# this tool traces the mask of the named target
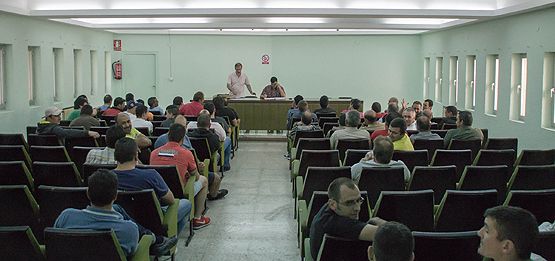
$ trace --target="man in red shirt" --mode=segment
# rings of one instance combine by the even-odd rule
[[[116,116],[124,110],[125,106],[125,102],[123,98],[119,97],[118,97],[116,98],[115,98],[113,103],[113,107],[109,108],[103,112],[102,116]]]
[[[204,94],[200,91],[199,91],[195,93],[193,97],[193,101],[189,103],[181,105],[179,109],[179,111],[181,115],[190,116],[198,116],[199,112],[204,109],[204,104],[203,106],[204,100]]]
[[[199,174],[194,156],[190,151],[182,147],[181,145],[185,136],[185,127],[180,124],[171,124],[168,134],[169,142],[153,151],[150,156],[150,164],[155,165],[174,165],[177,167],[183,187],[186,184],[189,178],[195,178],[194,191],[195,197],[195,207],[193,223],[193,229],[199,229],[210,224],[210,217],[201,215],[205,209],[205,203],[208,191],[208,179],[204,176]]]

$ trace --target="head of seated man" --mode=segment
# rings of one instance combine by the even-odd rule
[[[496,261],[503,260],[529,260],[534,246],[536,242],[539,233],[536,218],[528,211],[518,207],[504,206],[496,206],[485,211],[484,218],[484,226],[477,232],[481,240],[478,252],[482,256],[490,258]]]
[[[321,108],[323,109],[327,108],[329,103],[329,99],[328,96],[324,95],[320,97],[319,103]]]
[[[376,114],[377,113],[381,112],[381,104],[378,102],[373,102],[372,107],[371,105],[372,112],[373,110]]]
[[[431,127],[431,125],[430,118],[429,118],[426,116],[419,116],[416,122],[417,128],[417,130],[420,132],[430,131]]]
[[[369,110],[364,113],[365,126],[366,125],[373,124],[378,120],[377,117],[377,113],[373,110]]]
[[[304,100],[304,97],[300,95],[296,95],[294,98],[293,103],[293,107],[296,108],[298,107],[298,103],[303,100]]]
[[[112,205],[115,200],[117,196],[118,180],[116,175],[112,171],[104,169],[99,169],[92,174],[88,179],[87,196],[91,202],[92,205],[96,207],[105,209],[112,210]]]
[[[389,136],[394,142],[402,139],[405,135],[406,131],[406,127],[407,127],[404,119],[400,118],[396,118],[391,121],[391,122],[388,129]]]
[[[106,132],[106,137],[105,135],[106,142],[106,146],[109,148],[115,148],[115,143],[116,145],[117,140],[126,136],[126,134],[121,126],[115,125],[109,128]]]
[[[414,260],[414,239],[410,230],[408,227],[400,223],[390,221],[378,227],[372,244],[368,249],[368,259],[372,261],[410,261]]]
[[[471,127],[473,122],[473,117],[471,112],[467,111],[459,111],[457,115],[457,121],[456,123],[458,128],[465,127]]]
[[[420,114],[421,113],[423,109],[422,107],[422,103],[419,101],[414,101],[412,105],[412,110],[413,108],[416,114]]]
[[[433,101],[431,99],[428,99],[424,100],[423,106],[423,110],[430,109],[428,110],[432,110],[433,106]]]
[[[449,118],[457,117],[456,116],[458,111],[456,107],[454,106],[446,106],[444,109],[444,117]]]
[[[308,103],[306,101],[302,100],[298,102],[297,106],[300,112],[303,112],[309,109],[308,107]]]
[[[356,99],[352,99],[350,105],[350,109],[358,111],[361,107],[362,103],[360,100],[355,98]]]
[[[309,110],[302,112],[302,116],[301,118],[302,124],[307,126],[311,125],[312,121],[312,114]]]
[[[333,210],[337,215],[345,217],[352,219],[358,220],[361,208],[361,204],[363,200],[361,196],[360,191],[356,185],[351,179],[347,178],[338,178],[331,183],[328,188],[328,198],[329,196],[328,204],[331,210]]]
[[[125,113],[119,113],[116,117],[116,124],[117,126],[121,126],[123,130],[126,134],[130,134],[132,130],[132,124],[129,115]]]
[[[415,122],[416,118],[416,112],[414,109],[409,107],[403,111],[402,115],[405,121],[406,125],[406,126],[410,126]]]
[[[211,117],[209,112],[203,109],[197,118],[197,127],[200,128],[209,129],[211,125]]]
[[[166,108],[166,118],[169,119],[174,118],[179,115],[179,107],[176,105],[175,105],[171,104],[173,105],[168,105]]]
[[[350,110],[344,114],[346,114],[345,123],[345,125],[346,127],[357,128],[360,123],[360,115],[358,111],[354,110]]]
[[[81,108],[80,115],[83,116],[92,116],[96,115],[96,110],[91,107],[93,106],[86,104]]]
[[[389,164],[389,163],[392,159],[394,151],[394,146],[392,141],[389,137],[383,136],[378,136],[374,141],[374,146],[372,151],[374,160],[375,162],[383,164]]]

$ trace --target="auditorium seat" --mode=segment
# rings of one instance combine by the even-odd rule
[[[339,152],[339,155],[341,159],[345,159],[345,151],[348,149],[360,149],[367,150],[371,149],[371,142],[370,138],[366,139],[341,139],[337,140],[337,143],[336,148]]]
[[[456,232],[478,230],[483,226],[483,214],[486,209],[493,207],[497,205],[497,190],[491,190],[467,191],[447,190],[443,197],[439,207],[435,215],[435,230],[438,232]]]
[[[209,171],[216,172],[217,172],[218,164],[218,156],[217,152],[211,152],[210,149],[207,138],[199,138],[189,137],[192,146],[195,150],[196,151],[196,155],[200,161],[209,160],[210,162],[209,167]]]
[[[532,252],[541,256],[547,260],[555,260],[555,248],[552,246],[555,246],[555,231],[545,231],[539,233],[538,239],[534,248]]]
[[[555,188],[555,165],[529,166],[521,165],[517,166],[509,180],[508,189],[511,190],[521,190],[548,189]]]
[[[442,139],[438,139],[426,140],[418,139],[414,142],[413,146],[415,150],[421,150],[425,149],[428,150],[428,163],[432,161],[431,160],[434,155],[436,150],[440,149],[444,149],[444,140]]]
[[[466,166],[466,167],[457,185],[457,190],[478,190],[495,189],[498,193],[498,203],[501,204],[505,199],[507,192],[507,184],[509,177],[509,168],[505,165],[499,165],[495,166]]]
[[[515,151],[515,152],[518,151],[518,138],[489,138],[487,142],[486,144],[485,142],[484,148],[490,150],[498,150],[511,149]]]
[[[92,126],[90,129],[90,131],[94,131],[99,133],[101,135],[106,135],[107,130],[111,127],[103,126]]]
[[[370,241],[354,240],[331,236],[332,235],[325,234],[322,242],[320,248],[318,255],[317,260],[322,261],[336,261],[340,260],[359,261],[367,261],[368,257],[367,250],[371,243]]]
[[[30,147],[34,145],[37,146],[61,146],[62,142],[54,135],[46,135],[32,134],[28,134],[27,140]]]
[[[115,164],[83,164],[83,170],[82,174],[85,187],[88,183],[88,179],[96,170],[101,169],[105,169],[112,170],[116,168],[118,166]]]
[[[368,152],[373,151],[371,150],[349,149],[347,149],[345,153],[345,157],[343,163],[344,166],[351,166],[355,164],[360,162],[360,160],[364,158]]]
[[[41,185],[57,186],[72,187],[78,187],[83,185],[82,178],[74,163],[72,162],[41,162],[37,161],[33,163],[33,171],[35,179],[35,186],[37,187]]]
[[[330,139],[328,138],[300,138],[298,141],[297,146],[291,149],[290,168],[294,159],[300,159],[301,154],[304,149],[313,150],[329,150],[330,148]]]
[[[47,162],[71,162],[71,159],[65,147],[63,146],[41,146],[31,145],[30,150],[31,158],[34,162],[38,161]]]
[[[28,226],[0,226],[0,250],[0,260],[11,260],[34,261],[45,261],[46,259],[43,250],[39,244],[30,227]]]
[[[105,148],[103,147],[93,147],[79,146],[75,146],[72,151],[71,156],[72,159],[80,173],[83,173],[83,165],[86,161],[87,156],[89,152],[89,151],[97,149],[100,150]]]
[[[431,132],[437,134],[443,139],[444,139],[446,134],[448,130],[431,130]]]
[[[303,150],[300,159],[293,161],[291,172],[291,178],[293,182],[293,188],[292,186],[293,196],[297,195],[296,194],[296,177],[299,176],[304,178],[307,170],[309,166],[330,167],[339,167],[341,164],[339,158],[339,152],[336,150]]]
[[[368,192],[369,202],[370,207],[374,208],[381,191],[405,191],[404,174],[404,169],[401,167],[381,168],[379,167],[372,167],[370,168],[363,168],[362,171],[358,186],[361,191],[363,190]]]
[[[525,149],[521,151],[521,152],[515,163],[515,167],[521,165],[550,165],[555,164],[555,149],[539,150],[535,150]]]
[[[464,140],[452,139],[454,140],[451,140],[449,145],[448,148],[450,150],[461,150],[470,149],[472,152],[471,157],[473,161],[479,150],[481,149],[482,145],[482,140],[478,139]]]
[[[32,192],[34,189],[34,181],[33,177],[31,173],[24,162],[20,161],[4,161],[0,163],[0,185],[27,185]]]
[[[0,161],[23,161],[28,168],[30,169],[32,164],[32,161],[27,149],[26,149],[24,145],[0,145]]]
[[[65,145],[66,149],[70,155],[73,153],[73,147],[77,146],[86,147],[99,147],[98,143],[95,138],[91,137],[80,137],[76,138],[66,138],[65,141]]]
[[[322,117],[335,117],[338,115],[334,112],[325,113],[321,112],[322,113],[315,113],[318,119]]]
[[[14,134],[0,134],[0,145],[22,145],[24,146],[27,151],[28,149],[28,144],[24,137],[24,135],[20,133],[16,133]]]
[[[466,231],[464,232],[412,232],[415,243],[414,249],[415,261],[447,260],[452,261],[481,261],[482,257],[477,253],[480,243],[480,239],[476,231]]]
[[[434,227],[434,192],[431,190],[420,190],[418,191],[382,191],[379,197],[373,212],[373,216],[389,221],[396,221],[405,225],[413,231],[433,231]]]
[[[0,185],[0,208],[2,211],[2,215],[0,215],[0,226],[29,226],[35,235],[40,236],[41,234],[39,223],[39,206],[37,202],[29,189],[26,185]]]
[[[457,168],[457,175],[456,180],[459,180],[465,167],[472,164],[472,154],[471,150],[468,149],[464,150],[436,150],[431,162],[430,166],[442,166],[455,165]]]
[[[428,151],[426,150],[415,150],[413,151],[394,151],[393,155],[392,160],[400,160],[406,165],[408,169],[412,172],[416,165],[417,166],[428,166],[429,164],[428,155]]]
[[[169,131],[169,127],[155,127],[153,131],[152,136],[160,136],[168,132]]]
[[[439,204],[446,190],[452,190],[456,188],[456,166],[452,165],[447,166],[416,166],[413,171],[408,184],[408,190],[411,191],[430,189],[434,191],[435,204]]]
[[[533,213],[537,220],[539,225],[543,222],[553,222],[555,219],[555,189],[547,189],[543,190],[513,190],[509,192],[505,201],[504,205],[521,207],[528,210]]]
[[[332,135],[328,135],[328,132],[334,127],[339,127],[339,123],[330,123],[328,122],[324,124],[322,129],[324,134],[324,136],[329,137]]]
[[[43,185],[38,187],[37,192],[37,199],[40,205],[40,218],[41,228],[52,227],[62,211],[68,208],[84,209],[91,204],[87,196],[87,187],[69,187],[47,186]]]
[[[510,149],[496,150],[483,149],[478,152],[478,154],[471,165],[480,166],[487,166],[504,165],[508,166],[510,171],[512,172],[513,166],[515,162],[516,154],[515,150]]]
[[[325,123],[337,123],[339,122],[339,118],[335,116],[331,116],[333,117],[318,117],[318,123],[319,127],[323,129]]]

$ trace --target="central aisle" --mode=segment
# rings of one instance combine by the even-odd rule
[[[230,193],[222,200],[208,202],[209,212],[206,214],[212,218],[212,224],[195,232],[195,236],[188,247],[184,247],[188,231],[181,233],[176,260],[211,260],[299,260],[300,256],[296,241],[297,227],[296,222],[293,218],[293,211],[294,205],[291,193],[290,173],[288,169],[288,162],[283,156],[286,144],[283,142],[242,141],[236,156],[232,161],[232,170],[225,173],[221,188],[229,189]]]

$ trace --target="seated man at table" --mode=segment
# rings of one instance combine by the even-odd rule
[[[338,130],[331,135],[330,140],[331,149],[336,149],[339,140],[360,139],[367,139],[370,147],[371,140],[370,142],[370,135],[367,130],[357,128],[360,123],[359,111],[351,110],[346,113],[346,118],[345,123],[346,125],[344,129]]]
[[[358,185],[363,168],[369,168],[374,167],[381,168],[402,167],[404,171],[404,178],[405,182],[408,182],[410,178],[410,172],[406,165],[402,161],[398,161],[392,160],[393,155],[394,151],[393,143],[389,137],[379,136],[374,141],[374,146],[372,151],[367,153],[365,157],[358,163],[357,163],[351,167],[351,177]]]
[[[266,98],[285,97],[286,95],[284,88],[278,81],[276,77],[271,77],[270,81],[270,85],[267,85],[262,91],[260,97],[262,99]]]

